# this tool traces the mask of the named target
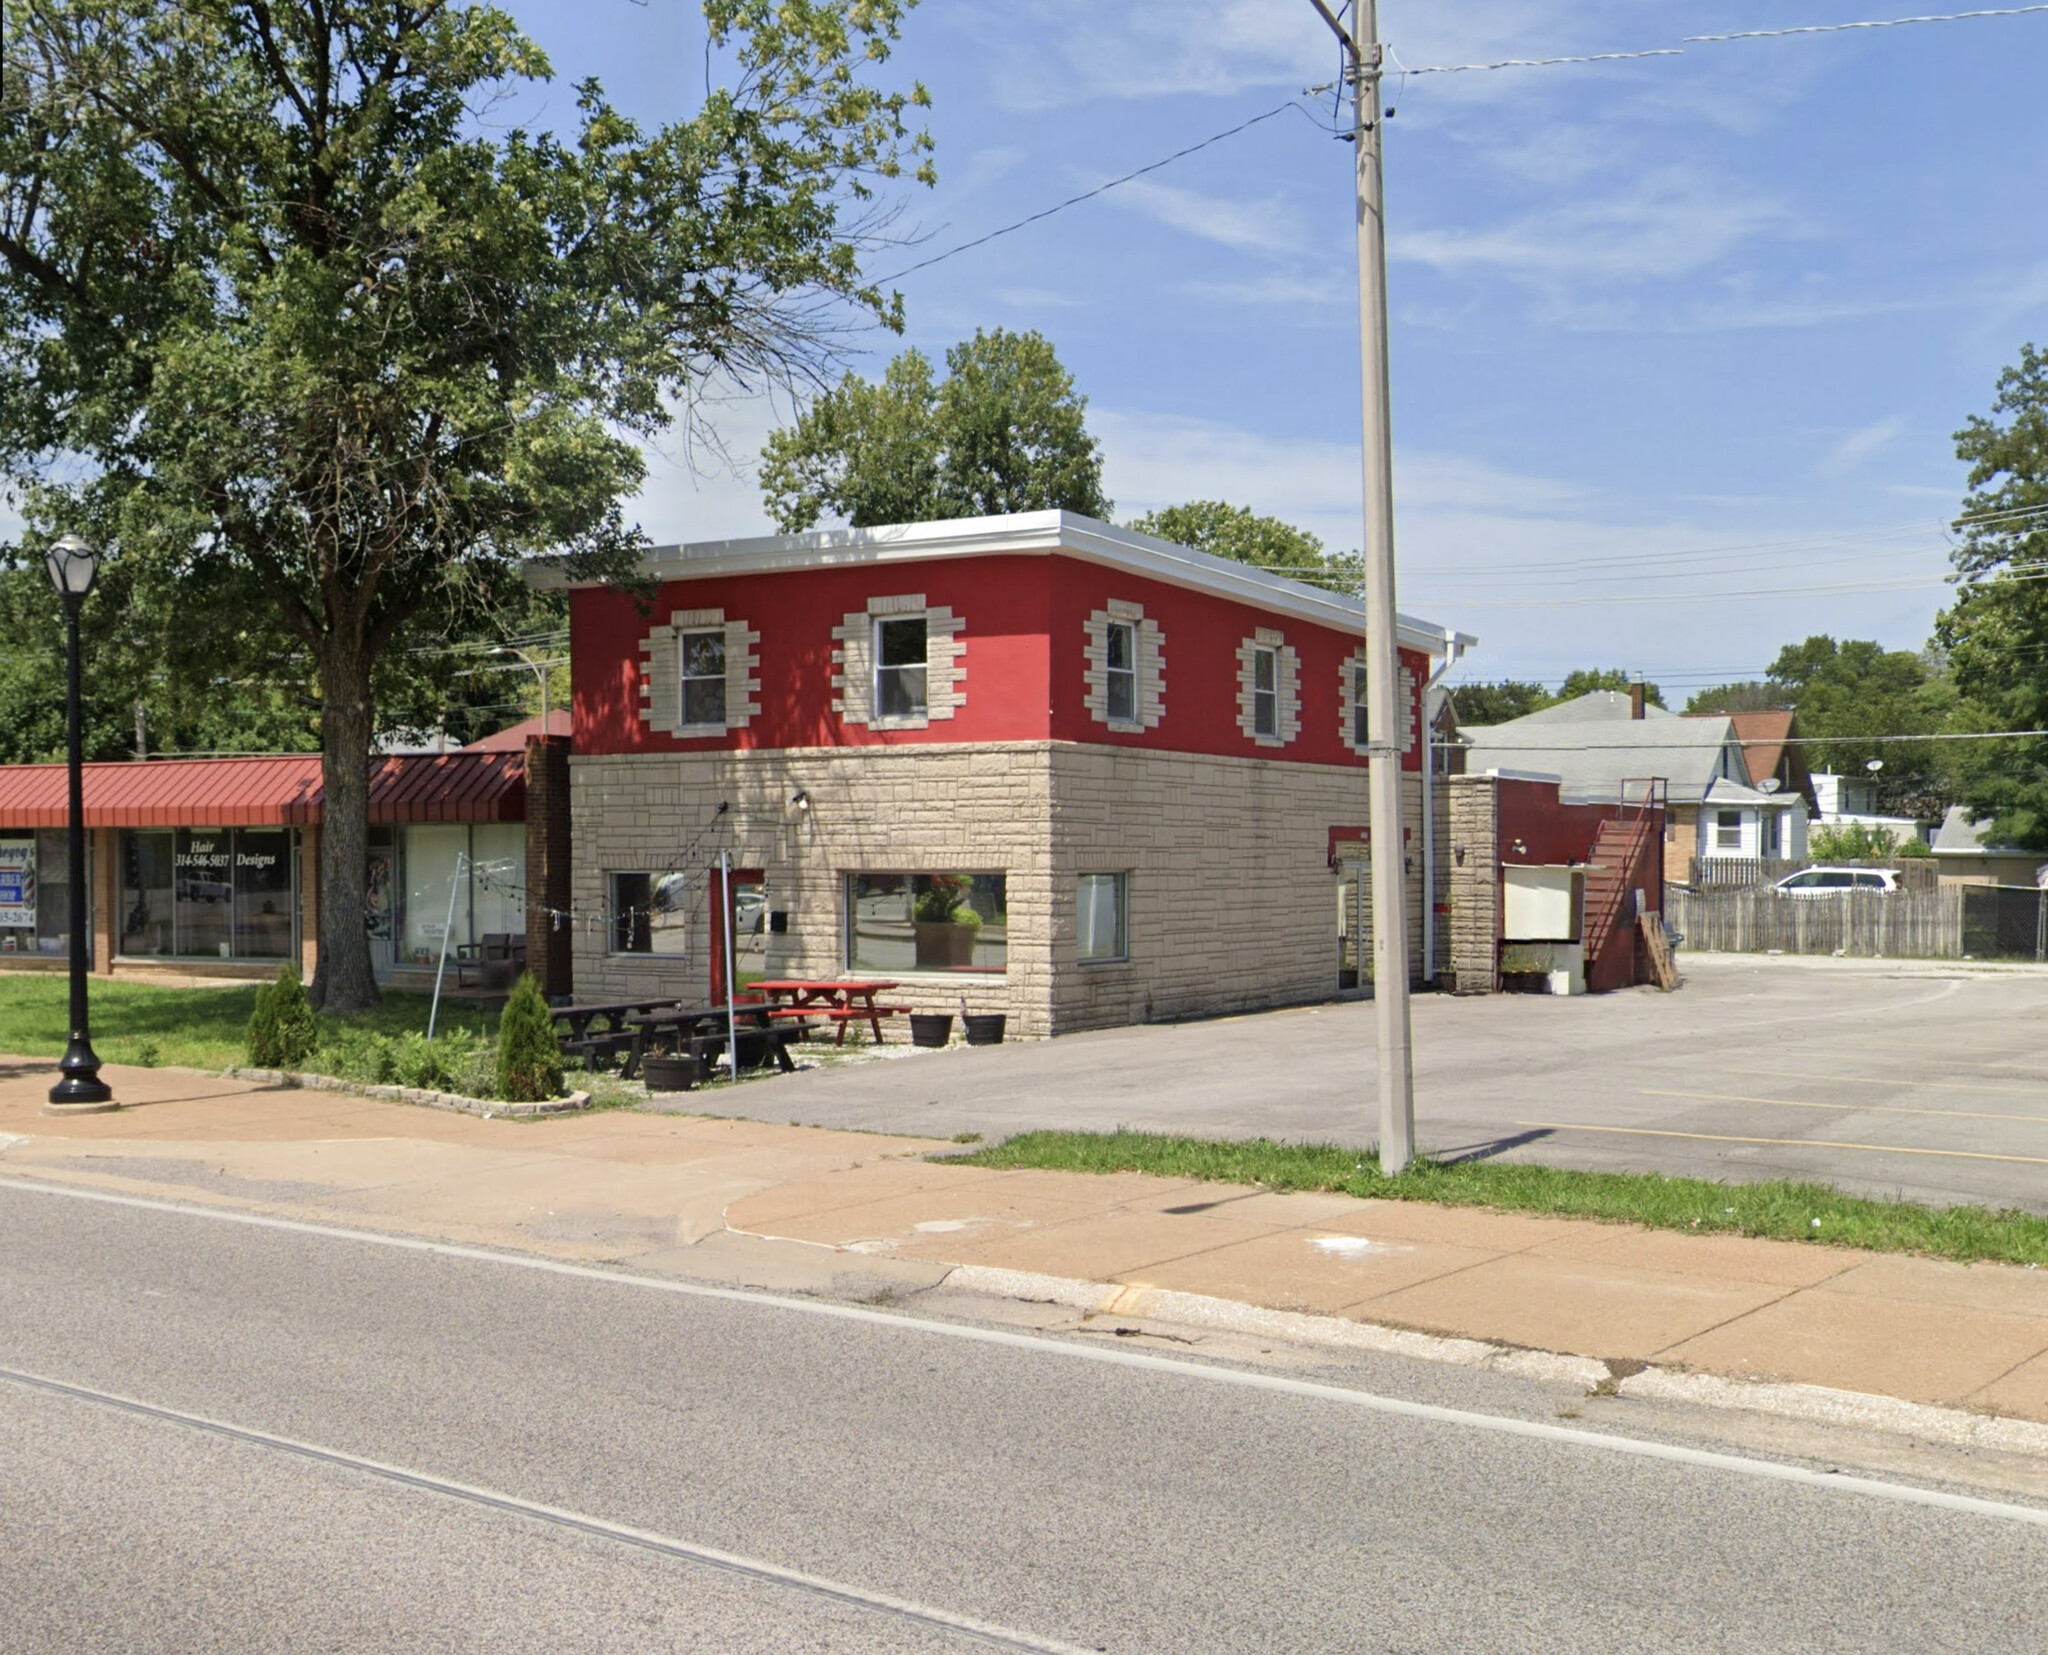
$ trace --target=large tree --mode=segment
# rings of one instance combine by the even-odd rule
[[[7,81],[0,109],[0,466],[26,479],[28,518],[38,532],[75,526],[178,584],[181,624],[196,636],[256,605],[305,650],[317,693],[325,788],[317,997],[333,1012],[375,1000],[362,908],[368,772],[380,664],[395,650],[460,636],[480,607],[510,601],[522,553],[561,548],[579,573],[623,573],[639,541],[618,510],[644,475],[639,445],[710,385],[818,382],[838,314],[898,323],[901,309],[859,273],[875,180],[897,176],[928,144],[905,123],[922,90],[885,92],[871,82],[910,0],[703,0],[710,64],[724,76],[687,120],[646,132],[584,83],[567,137],[503,127],[482,113],[550,71],[543,55],[497,7],[436,0],[25,0],[5,13]]]
[[[1684,710],[1688,715],[1721,715],[1786,709],[1791,705],[1784,687],[1771,683],[1751,680],[1734,682],[1695,691],[1687,701]]]
[[[2029,344],[1999,379],[1990,416],[1974,416],[1956,436],[1957,453],[1969,466],[1967,494],[1952,562],[1959,582],[1954,603],[1937,621],[1937,641],[1945,647],[1956,687],[1966,703],[1959,721],[1981,729],[2048,730],[2048,512],[2048,353]],[[2010,740],[1954,743],[1960,794],[1974,813],[1994,818],[1992,836],[1999,842],[2048,851],[2048,738],[2027,737]]]
[[[1451,685],[1449,691],[1461,727],[1485,727],[1505,723],[1556,704],[1557,698],[1535,681],[1504,680]]]
[[[1646,704],[1662,708],[1666,705],[1660,687],[1620,668],[1578,669],[1565,676],[1557,692],[1557,701],[1567,701],[1597,692],[1629,693],[1636,683],[1643,683]]]
[[[947,377],[935,382],[931,361],[912,348],[894,358],[878,384],[851,373],[805,408],[793,425],[773,432],[765,443],[759,476],[769,513],[783,532],[802,532],[829,516],[855,527],[1056,509],[1107,519],[1111,507],[1102,490],[1100,446],[1085,428],[1086,401],[1042,334],[996,330],[977,334],[947,351]]]
[[[1238,561],[1339,592],[1357,592],[1363,571],[1358,558],[1327,554],[1321,538],[1275,517],[1258,514],[1248,508],[1216,500],[1197,500],[1132,518],[1129,527],[1210,554]]]
[[[1946,757],[1939,744],[1873,738],[1932,734],[1945,728],[1958,709],[1954,687],[1924,655],[1909,651],[1888,651],[1873,640],[1840,640],[1820,634],[1784,647],[1769,667],[1769,680],[1782,688],[1798,719],[1811,769],[1861,775],[1872,760],[1881,762],[1878,792],[1888,807],[1917,816],[1938,814],[1945,794]]]

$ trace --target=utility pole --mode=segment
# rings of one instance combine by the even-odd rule
[[[1373,908],[1373,993],[1376,1012],[1381,1173],[1390,1176],[1403,1170],[1415,1152],[1405,884],[1407,856],[1401,809],[1401,724],[1408,710],[1401,704],[1395,592],[1390,397],[1381,131],[1382,49],[1377,39],[1376,0],[1354,0],[1348,31],[1325,0],[1309,0],[1344,45],[1355,114],[1356,207],[1363,420],[1362,442],[1368,711],[1368,774]]]

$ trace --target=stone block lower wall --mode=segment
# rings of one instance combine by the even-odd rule
[[[727,850],[735,868],[763,874],[768,910],[786,915],[787,931],[765,937],[768,975],[819,978],[846,973],[847,876],[855,873],[1002,872],[1007,876],[1008,970],[999,976],[884,971],[904,984],[884,1000],[929,1012],[1006,1011],[1015,1034],[1050,1034],[1049,743],[983,747],[919,746],[714,752],[676,756],[572,756],[574,971],[577,998],[585,1002],[659,995],[705,1000],[710,992],[707,873]],[[608,872],[674,869],[690,877],[683,957],[615,953],[605,923]]]
[[[1487,775],[1463,775],[1443,779],[1448,798],[1449,830],[1440,845],[1440,856],[1448,868],[1450,913],[1447,918],[1450,969],[1455,975],[1455,989],[1462,994],[1497,992],[1501,913],[1497,779]]]

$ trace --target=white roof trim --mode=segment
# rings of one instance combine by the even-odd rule
[[[1137,532],[1060,510],[1022,514],[738,539],[653,548],[638,567],[643,578],[668,581],[856,565],[881,565],[968,556],[1062,554],[1343,631],[1363,632],[1364,602]],[[1398,616],[1398,641],[1416,651],[1441,656],[1453,640],[1461,650],[1476,646],[1478,639],[1405,615]],[[604,584],[566,579],[556,559],[531,559],[525,565],[525,578],[534,587],[555,590]]]

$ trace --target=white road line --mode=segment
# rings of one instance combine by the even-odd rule
[[[398,1466],[191,1413],[2,1366],[0,1378],[29,1389],[193,1429],[518,1516],[546,1523],[922,1624],[1001,1648],[1039,1655],[1094,1655],[1078,1646],[731,1553]]]
[[[734,1303],[1027,1352],[1034,1355],[1163,1374],[1187,1382],[1210,1383],[1353,1407],[1375,1413],[1813,1488],[2048,1527],[2048,1509],[1594,1431],[1440,1406],[1335,1385],[1125,1349],[1091,1346],[1013,1330],[947,1323],[861,1306],[641,1275],[527,1255],[20,1179],[0,1177],[0,1189],[74,1199],[463,1260],[684,1297]]]

